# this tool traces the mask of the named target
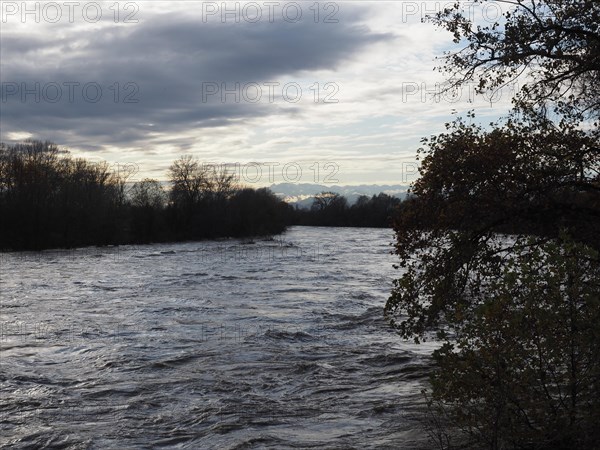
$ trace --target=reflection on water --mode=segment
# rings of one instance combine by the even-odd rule
[[[1,255],[0,291],[1,411],[0,445],[16,448],[135,448],[155,446],[195,448],[414,448],[426,439],[414,414],[428,367],[428,348],[401,341],[383,320],[382,311],[396,273],[391,266],[395,259],[390,254],[391,230],[296,227],[274,240],[231,240]]]

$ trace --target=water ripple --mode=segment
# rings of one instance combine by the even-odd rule
[[[79,249],[74,251],[3,255],[0,330],[0,446],[10,448],[86,449],[125,448],[239,449],[322,448],[335,449],[416,448],[425,444],[415,413],[422,401],[419,392],[431,366],[423,350],[399,340],[381,316],[395,275],[388,244],[393,238],[389,230],[294,228],[275,241],[224,240],[209,242]]]

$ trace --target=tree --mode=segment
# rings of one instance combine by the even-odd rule
[[[160,182],[153,179],[145,179],[134,184],[129,191],[129,195],[131,207],[131,218],[132,238],[137,242],[153,242],[163,240],[166,232],[165,228],[164,213],[167,196]]]
[[[471,14],[465,13],[458,2],[428,19],[453,33],[455,43],[465,43],[461,50],[446,54],[446,64],[440,68],[447,73],[454,86],[477,79],[477,87],[480,92],[496,90],[518,79],[526,82],[517,99],[522,106],[550,104],[563,113],[591,114],[597,118],[600,110],[600,4],[595,0],[475,0],[469,5],[493,3],[504,7],[504,13],[498,20],[484,26],[476,25]],[[524,73],[528,78],[519,77]]]
[[[434,357],[439,367],[432,377],[433,388],[430,407],[447,417],[451,425],[467,433],[457,436],[448,435],[449,443],[468,443],[493,449],[508,448],[563,449],[595,448],[600,441],[600,431],[597,426],[600,415],[600,333],[600,270],[598,252],[565,237],[557,241],[548,241],[540,245],[529,238],[518,239],[501,263],[489,267],[478,281],[487,286],[485,296],[478,297],[461,312],[470,318],[452,340],[435,352]]]
[[[600,270],[600,183],[598,154],[591,149],[599,142],[592,133],[572,128],[567,134],[544,124],[511,122],[490,131],[458,121],[450,125],[448,133],[428,139],[419,180],[413,185],[413,197],[403,203],[404,208],[395,223],[397,253],[402,271],[385,309],[402,336],[420,341],[434,332],[444,345],[434,356],[437,364],[431,391],[433,408],[451,418],[452,435],[464,430],[474,448],[591,448],[600,438],[593,430],[600,414],[599,394],[600,366],[596,348],[599,336],[589,330],[600,330],[599,276]],[[562,329],[570,317],[576,322],[572,331]],[[576,351],[566,343],[578,341]]]
[[[334,192],[323,192],[315,196],[310,210],[319,218],[318,223],[319,225],[332,226],[346,226],[346,215],[348,206],[346,198]]]
[[[298,208],[293,215],[293,223],[301,225],[351,227],[371,227],[384,228],[392,226],[392,218],[399,213],[400,205],[400,199],[383,193],[369,197],[363,195],[359,196],[355,203],[349,206],[347,198],[332,192],[323,192],[315,197],[310,210]]]
[[[598,89],[588,81],[598,79],[598,3],[589,1],[514,0],[504,18],[487,27],[477,26],[454,5],[431,19],[453,32],[456,42],[467,42],[461,51],[446,56],[455,87],[476,77],[480,91],[498,88],[526,70],[530,81],[517,95],[512,115],[486,128],[459,120],[447,125],[447,132],[424,140],[421,174],[395,223],[396,247],[402,272],[387,303],[385,311],[402,336],[420,341],[434,333],[443,345],[434,355],[437,366],[431,377],[430,406],[449,420],[448,440],[437,441],[443,449],[455,443],[476,448],[597,448],[599,437],[594,425],[600,416],[599,392],[600,374],[597,347],[600,316],[598,276],[600,272],[600,136],[598,128]],[[547,113],[551,109],[558,113],[554,121]]]
[[[282,232],[290,221],[290,206],[278,200],[269,190],[239,189],[234,182],[233,175],[213,166],[202,165],[192,157],[182,157],[170,166],[172,186],[168,196],[158,180],[146,179],[133,184],[127,193],[126,188],[131,171],[113,170],[107,162],[96,163],[80,158],[75,158],[52,143],[30,140],[14,145],[0,144],[0,249],[12,249],[16,250],[148,242],[174,241],[185,239],[201,239],[227,236],[270,235]]]
[[[28,140],[22,143],[0,146],[0,208],[2,212],[0,239],[3,245],[12,248],[36,249],[57,246],[66,246],[117,243],[122,237],[122,230],[119,226],[123,205],[121,199],[123,181],[118,174],[112,173],[106,163],[95,164],[82,159],[74,159],[66,152],[60,150],[54,143]]]
[[[589,149],[598,141],[581,130],[572,129],[565,135],[548,124],[513,122],[488,132],[476,125],[467,125],[459,120],[449,126],[449,133],[423,140],[430,149],[421,151],[423,158],[420,178],[413,186],[413,197],[404,202],[404,212],[395,219],[396,253],[401,257],[401,267],[408,269],[399,280],[387,307],[389,311],[399,308],[410,312],[399,327],[405,337],[422,336],[429,327],[455,320],[456,309],[468,301],[465,292],[479,282],[476,276],[479,262],[494,257],[499,250],[490,246],[494,235],[500,232],[536,235],[540,241],[558,237],[565,228],[574,239],[600,250],[600,191],[599,156]]]
[[[162,209],[166,203],[166,196],[163,188],[159,181],[147,178],[134,184],[129,193],[131,204],[136,207],[147,208]]]
[[[314,197],[313,202],[311,209],[315,211],[323,211],[327,209],[336,205],[340,205],[345,200],[341,195],[334,192],[322,192]]]
[[[231,235],[236,236],[243,236],[274,235],[282,232],[285,230],[291,206],[279,199],[269,190],[265,188],[256,189],[244,188],[235,192],[229,203]]]
[[[238,187],[235,181],[235,175],[229,172],[225,166],[219,167],[215,165],[209,167],[208,177],[210,181],[210,187],[214,200],[221,201],[230,198],[238,188]]]
[[[171,201],[175,206],[180,206],[186,208],[191,208],[200,201],[204,193],[208,191],[210,186],[209,171],[208,167],[201,164],[192,155],[186,155],[173,162],[169,168],[169,177],[171,184],[171,189],[170,193]]]

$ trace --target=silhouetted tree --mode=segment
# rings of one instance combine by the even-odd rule
[[[134,184],[129,191],[129,200],[131,205],[132,229],[132,235],[137,242],[149,242],[158,241],[164,239],[166,234],[164,215],[167,200],[167,196],[161,184],[157,180],[149,179],[145,179]]]
[[[238,191],[232,196],[230,205],[232,229],[232,236],[253,235],[274,235],[280,233],[285,229],[288,219],[288,215],[291,208],[288,204],[279,199],[271,192],[265,188],[255,190],[246,188]]]
[[[370,198],[366,196],[360,196],[354,205],[349,206],[346,198],[337,193],[323,192],[315,197],[310,210],[296,209],[292,223],[300,225],[350,227],[379,227],[383,228],[392,226],[392,218],[399,213],[400,199],[381,193]]]
[[[290,206],[276,199],[268,190],[239,189],[235,184],[233,176],[222,169],[201,164],[193,157],[182,157],[170,166],[171,188],[167,194],[158,181],[147,179],[135,183],[128,189],[128,172],[113,172],[107,163],[92,163],[83,159],[75,159],[52,143],[32,141],[11,145],[0,144],[0,249],[38,249],[52,247],[63,247],[210,238],[224,236],[241,236],[280,233],[290,221]]]
[[[597,118],[600,111],[600,34],[598,28],[600,21],[600,3],[594,0],[515,0],[496,2],[507,9],[505,13],[494,22],[481,25],[473,24],[473,13],[464,11],[459,3],[448,5],[429,20],[452,32],[455,43],[465,43],[460,51],[447,54],[446,63],[441,69],[448,74],[453,86],[476,80],[476,86],[479,92],[494,91],[518,79],[524,85],[517,95],[517,104],[521,107],[538,106],[555,108],[558,113],[577,114],[590,114]],[[494,2],[486,0],[476,0],[468,5],[483,5]],[[528,79],[519,76],[527,72]]]
[[[315,197],[311,209],[315,214],[318,217],[319,225],[332,226],[345,226],[348,207],[347,200],[339,194],[331,192],[323,192]]]
[[[0,204],[3,212],[2,231],[3,247],[36,249],[51,246],[88,245],[92,243],[106,244],[119,242],[121,230],[119,224],[122,206],[120,199],[120,179],[110,172],[106,164],[93,164],[83,160],[73,160],[53,143],[30,140],[13,146],[3,145],[0,150],[2,181]]]
[[[475,79],[481,91],[500,87],[526,69],[533,80],[517,95],[513,114],[488,129],[459,120],[447,126],[447,132],[424,141],[421,175],[395,222],[396,250],[402,270],[385,310],[402,336],[420,341],[434,331],[444,345],[433,354],[438,368],[433,372],[429,403],[439,425],[444,419],[450,428],[434,430],[440,448],[503,448],[556,449],[597,448],[600,436],[596,425],[600,416],[600,361],[597,348],[600,326],[600,259],[600,134],[596,120],[599,103],[597,82],[600,71],[598,22],[600,3],[586,0],[516,0],[496,24],[478,26],[453,3],[433,19],[467,43],[462,51],[448,56],[446,69],[454,72],[458,85]],[[553,109],[556,119],[550,121],[548,111]]]

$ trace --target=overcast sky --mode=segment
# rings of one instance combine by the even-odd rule
[[[433,70],[439,64],[434,58],[452,47],[450,34],[421,21],[421,17],[436,7],[436,2],[230,2],[224,12],[222,2],[80,2],[76,4],[3,1],[0,36],[1,140],[6,143],[29,137],[57,142],[76,155],[116,163],[134,162],[141,171],[135,176],[165,179],[169,163],[182,154],[193,154],[206,163],[269,163],[276,182],[282,182],[281,171],[285,164],[300,163],[304,176],[287,181],[312,182],[335,181],[339,184],[403,183],[414,172],[412,164],[421,137],[442,131],[444,123],[454,118],[452,112],[475,109],[483,123],[507,111],[508,95],[493,104],[481,97],[473,98],[467,87],[458,99],[437,99],[416,90],[423,88],[433,93],[444,76]],[[327,163],[336,163],[335,176],[325,179],[333,170]],[[257,183],[269,184],[266,171]],[[485,18],[493,18],[495,10],[487,10]]]

